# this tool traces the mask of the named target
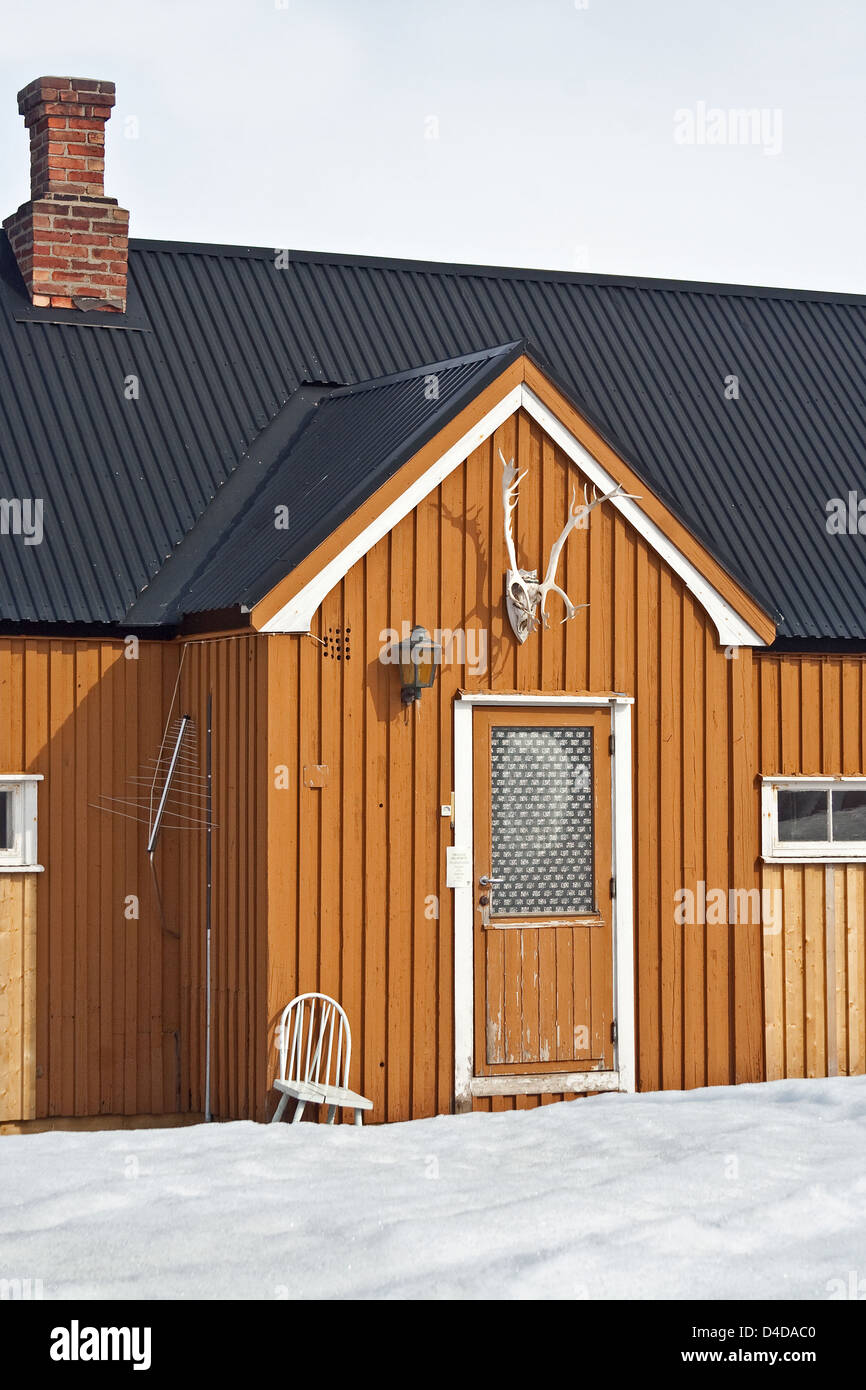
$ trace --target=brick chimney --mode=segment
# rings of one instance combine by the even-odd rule
[[[69,77],[38,77],[18,93],[18,107],[30,132],[31,198],[2,223],[34,306],[124,311],[126,303],[129,213],[104,195],[104,158],[105,126],[115,102],[115,85],[111,82]]]

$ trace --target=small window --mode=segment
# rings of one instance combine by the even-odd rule
[[[17,774],[0,774],[0,872],[19,870],[39,871],[41,867],[37,862],[37,782],[42,780],[41,776]]]
[[[12,830],[12,816],[10,804],[10,792],[4,788],[0,788],[0,850],[9,850],[13,848],[14,838]]]
[[[802,862],[865,860],[866,856],[866,778],[771,778],[764,780],[762,796],[762,842],[764,859],[770,862],[792,860]]]

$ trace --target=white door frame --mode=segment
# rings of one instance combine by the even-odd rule
[[[472,886],[454,890],[455,1111],[471,1110],[472,1096],[510,1095],[613,1090],[633,1091],[635,1087],[635,1037],[632,844],[631,697],[616,694],[600,696],[493,694],[459,694],[454,703],[454,847],[468,855],[473,875]],[[614,744],[611,775],[612,874],[617,881],[613,907],[613,996],[617,1035],[614,1070],[485,1076],[474,1075],[474,928],[475,906],[473,822],[473,710],[480,706],[532,708],[609,707]]]

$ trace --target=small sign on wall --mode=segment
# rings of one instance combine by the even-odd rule
[[[467,851],[454,846],[447,846],[446,851],[446,887],[451,888],[472,888],[472,871],[471,854]]]

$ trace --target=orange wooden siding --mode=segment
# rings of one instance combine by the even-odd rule
[[[505,617],[501,590],[506,568],[498,448],[529,472],[521,487],[516,529],[520,565],[542,569],[566,516],[576,469],[523,412],[506,424],[354,566],[321,605],[311,636],[268,637],[270,678],[269,765],[286,764],[293,772],[287,789],[269,791],[270,1017],[298,990],[321,989],[342,998],[357,1040],[352,1082],[374,1100],[373,1118],[394,1120],[451,1110],[453,1088],[453,933],[451,892],[445,887],[445,851],[452,834],[439,812],[452,790],[452,711],[456,691],[619,692],[634,695],[638,1078],[642,1089],[762,1079],[764,1069],[760,927],[676,926],[674,892],[701,879],[721,886],[758,887],[759,807],[754,775],[757,734],[752,654],[727,659],[703,610],[643,540],[608,505],[594,511],[588,531],[572,534],[559,578],[573,602],[591,606],[563,626],[551,598],[552,627],[518,646]],[[389,633],[416,622],[435,629],[487,634],[487,669],[475,669],[458,646],[416,708],[403,715],[396,669],[378,660]],[[327,786],[306,788],[303,767],[327,764]]]
[[[37,903],[34,1065],[35,1117],[169,1112],[184,1108],[177,1046],[182,1021],[178,942],[162,929],[139,824],[95,809],[100,796],[131,797],[136,793],[126,784],[156,752],[177,667],[178,650],[166,643],[141,643],[137,660],[125,658],[123,642],[0,639],[0,680],[4,717],[0,724],[0,771],[41,773],[45,779],[38,784],[38,854],[46,872],[30,876]],[[177,872],[176,846],[166,841],[159,858],[159,873],[167,884]],[[128,898],[138,899],[139,918],[125,916]]]
[[[866,864],[764,865],[761,884],[766,892],[782,895],[777,929],[764,933],[767,1079],[866,1073]],[[864,716],[866,712],[866,658],[858,656],[765,656],[756,662],[760,707],[760,770],[763,775],[864,775]]]
[[[177,711],[191,713],[196,723],[202,772],[205,767],[208,692],[212,693],[213,843],[211,932],[212,950],[212,1050],[211,1107],[215,1118],[264,1118],[267,1101],[265,1071],[268,1044],[265,1014],[265,985],[267,966],[266,796],[267,776],[263,761],[267,695],[266,648],[260,638],[242,636],[184,643]],[[189,1016],[185,1033],[184,1075],[188,1077],[190,1110],[203,1111],[205,1066],[206,836],[201,832],[185,837],[190,853],[183,858],[176,894],[176,917],[183,926],[182,973],[188,989]]]
[[[0,877],[0,1123],[33,1118],[35,1114],[36,1055],[35,1050],[36,873],[3,873]]]
[[[355,1040],[351,1083],[374,1100],[374,1122],[451,1111],[453,1091],[453,925],[444,865],[451,829],[439,812],[453,791],[453,702],[457,691],[620,692],[633,696],[637,1075],[642,1090],[863,1070],[866,1065],[866,867],[760,866],[759,773],[864,773],[864,658],[725,655],[702,608],[634,530],[607,504],[568,540],[558,578],[574,602],[591,604],[564,626],[551,598],[551,627],[517,646],[501,603],[505,556],[498,448],[528,470],[515,523],[520,564],[542,569],[565,518],[576,469],[522,413],[499,430],[352,569],[321,605],[312,636],[248,636],[140,644],[138,660],[126,660],[122,641],[0,638],[0,771],[40,773],[39,856],[44,875],[7,875],[0,968],[6,1014],[21,1031],[5,1048],[7,1118],[197,1114],[203,1109],[205,836],[198,832],[164,834],[157,856],[163,923],[144,849],[144,827],[94,808],[101,795],[119,796],[159,745],[183,657],[175,711],[194,715],[203,771],[207,694],[214,710],[213,969],[214,999],[213,1109],[216,1117],[266,1117],[274,1061],[273,1026],[283,1005],[300,990],[321,989],[342,1000]],[[786,910],[781,934],[763,933],[760,924],[677,924],[675,893],[707,888],[782,886]],[[460,633],[432,689],[405,715],[395,667],[379,662],[381,648],[403,623]],[[26,926],[25,880],[36,901],[35,994]],[[479,1111],[531,1107],[553,1096],[478,1099]],[[129,895],[139,898],[139,918],[123,916]]]
[[[0,1118],[5,1121],[64,1116],[200,1113],[203,1107],[205,837],[201,830],[165,830],[155,854],[156,882],[145,851],[146,827],[129,818],[136,808],[117,803],[115,816],[97,807],[102,797],[132,798],[138,793],[129,783],[156,756],[173,696],[183,645],[141,641],[137,659],[127,659],[123,641],[0,639],[0,771],[43,773],[38,790],[38,848],[44,874],[3,875],[0,981],[6,1008],[24,1030],[16,1043],[19,1075],[0,1052],[7,1092]],[[213,1110],[223,1117],[264,1114],[264,1040],[265,916],[258,890],[264,887],[264,860],[256,848],[263,833],[263,782],[256,769],[257,708],[264,708],[267,685],[257,661],[266,655],[260,640],[249,638],[188,644],[174,713],[190,712],[196,721],[203,772],[207,690],[214,690],[214,1039]],[[32,983],[31,939],[26,936],[24,886],[36,903],[35,995],[31,1013],[26,990]],[[25,978],[18,981],[13,967],[24,951]],[[138,899],[138,918],[125,915],[130,898]]]

